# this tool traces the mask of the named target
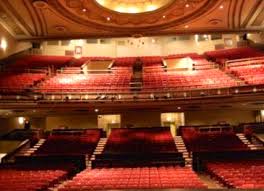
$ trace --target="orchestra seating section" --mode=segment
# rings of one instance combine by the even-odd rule
[[[35,166],[29,166],[31,167],[18,165],[20,166],[13,165],[9,165],[5,166],[1,166],[0,169],[0,188],[1,190],[10,191],[29,191],[44,190],[48,190],[49,187],[52,187],[60,181],[65,179],[66,177],[67,179],[68,169],[64,167],[58,167],[59,165],[56,168],[52,167],[47,167],[43,166],[39,167]]]
[[[190,168],[184,167],[178,167],[168,166],[166,167],[155,167],[133,168],[106,168],[89,170],[85,170],[73,178],[73,180],[68,181],[63,185],[59,187],[58,191],[93,190],[105,190],[128,189],[167,189],[171,188],[192,189],[202,189],[207,188],[201,181],[195,173]]]
[[[176,147],[173,138],[169,129],[164,127],[158,128],[142,128],[136,129],[130,128],[121,128],[111,129],[111,133],[104,151],[104,153],[154,153],[173,152],[177,152]]]
[[[79,155],[86,154],[90,157],[92,154],[98,143],[101,136],[101,131],[98,129],[90,129],[80,133],[81,134],[79,134],[57,133],[53,135],[50,135],[39,149],[35,151],[34,155],[40,156],[55,155]]]
[[[211,175],[211,176],[215,177],[224,184],[230,188],[247,189],[263,189],[264,187],[264,161],[263,159],[261,160],[245,160],[239,161],[241,160],[231,161],[220,161],[208,162],[206,165],[207,170]]]
[[[86,74],[58,74],[52,78],[49,79],[42,83],[38,88],[41,92],[71,92],[73,93],[77,91],[82,92],[105,92],[110,91],[125,92],[129,91],[129,84],[131,79],[132,73],[131,68],[125,68],[121,69],[116,69],[109,73],[96,74],[92,73]]]
[[[22,92],[27,89],[31,88],[34,84],[43,80],[46,76],[46,74],[44,73],[8,73],[1,74],[0,81],[0,88],[1,92],[8,93],[13,93]]]
[[[195,152],[203,152],[224,151],[240,151],[249,150],[249,147],[241,141],[237,135],[231,130],[228,129],[224,131],[208,131],[202,132],[199,128],[195,127],[183,127],[181,130],[182,136],[188,151]]]
[[[232,78],[222,71],[218,69],[201,70],[189,71],[166,71],[159,67],[155,68],[144,68],[143,79],[143,86],[144,90],[148,91],[154,91],[155,89],[159,91],[162,89],[165,90],[174,90],[183,91],[187,90],[206,89],[211,89],[224,88],[238,86],[238,84],[236,80]]]
[[[73,59],[73,57],[63,56],[45,56],[35,55],[31,55],[29,56],[25,56],[19,59],[10,65],[12,69],[30,69],[43,68],[47,68],[52,66],[56,69],[63,67],[69,64]]]
[[[162,128],[156,127],[158,128],[133,128],[129,129],[125,128],[112,129],[109,137],[102,153],[103,154],[97,154],[93,163],[93,167],[105,167],[122,166],[120,167],[133,166],[131,167],[146,165],[146,166],[159,165],[176,164],[183,165],[184,162],[182,157],[182,153],[178,152],[169,128],[162,127]]]

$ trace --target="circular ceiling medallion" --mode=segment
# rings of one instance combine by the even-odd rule
[[[48,3],[44,0],[37,0],[33,1],[34,8],[35,7],[40,9],[47,8],[48,7]]]
[[[175,0],[172,0],[129,0],[95,0],[97,3],[106,8],[120,13],[127,13],[131,14],[149,12],[154,11],[163,7],[169,4]]]
[[[66,31],[66,27],[64,26],[55,26],[54,28],[59,32],[65,32]]]

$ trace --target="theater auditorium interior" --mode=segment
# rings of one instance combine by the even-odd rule
[[[0,0],[0,191],[75,191],[104,190],[200,190],[255,189],[264,190],[264,0]]]

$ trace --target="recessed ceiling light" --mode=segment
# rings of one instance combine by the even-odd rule
[[[188,8],[191,6],[188,4],[186,4],[185,7]]]
[[[81,10],[84,12],[88,11],[84,8],[84,9]]]
[[[163,17],[164,20],[166,17],[166,15],[161,16]]]
[[[185,25],[184,28],[189,28],[189,26],[187,25]]]
[[[219,8],[222,9],[225,7],[222,5],[220,5]]]
[[[109,17],[107,17],[107,21],[110,21],[112,19]]]
[[[93,110],[97,113],[99,112],[99,109],[97,109]]]

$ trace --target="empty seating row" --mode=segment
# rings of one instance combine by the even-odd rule
[[[155,167],[147,168],[149,167],[139,168],[113,168],[107,169],[103,168],[101,169],[85,170],[79,174],[62,186],[59,187],[58,191],[90,190],[125,189],[158,189],[181,188],[187,188],[192,189],[207,188],[201,181],[195,173],[190,168],[186,168],[176,167],[171,166],[169,167]]]
[[[226,49],[213,51],[209,51],[204,53],[208,58],[213,60],[216,61],[223,62],[226,60],[232,60],[246,58],[255,57],[264,56],[264,53],[252,48],[246,47],[242,47],[240,48]]]
[[[63,56],[51,56],[33,55],[28,55],[30,56],[25,56],[12,63],[12,68],[17,69],[23,69],[42,68],[46,68],[50,66],[52,66],[55,68],[60,68],[65,66],[70,63],[73,59],[73,57]]]
[[[262,64],[258,64],[256,65],[251,65],[245,66],[233,67],[229,69],[232,73],[238,77],[246,82],[247,84],[252,85],[264,84],[264,65]]]
[[[92,167],[122,167],[131,166],[133,167],[138,166],[171,165],[184,165],[184,161],[182,153],[178,152],[169,128],[162,127],[164,128],[142,128],[132,129],[126,128],[112,129],[109,137],[102,153],[103,154],[97,154],[95,158],[92,163]]]
[[[172,152],[176,152],[176,147],[173,138],[169,129],[164,127],[165,128],[144,128],[134,129],[132,128],[128,129],[126,128],[112,129],[110,136],[105,147],[104,153],[136,153],[140,154],[144,152],[145,153],[155,153]]]
[[[101,91],[129,91],[129,85],[132,73],[130,69],[124,69],[120,70],[113,70],[112,73],[102,74],[58,74],[41,84],[39,88],[41,92],[77,92],[75,91],[85,92],[92,91],[96,92]]]
[[[26,89],[31,87],[33,84],[42,80],[46,77],[46,74],[44,73],[3,73],[5,74],[1,74],[0,81],[0,87],[1,91],[6,92],[10,92],[14,93],[23,91]]]
[[[219,69],[202,70],[196,71],[167,71],[167,72],[160,68],[156,68],[158,69],[154,73],[153,69],[149,70],[144,70],[143,77],[143,88],[146,90],[150,89],[151,90],[161,88],[165,89],[178,90],[186,90],[199,89],[222,88],[238,86],[238,83],[232,78]]]
[[[203,152],[224,151],[230,151],[245,150],[249,150],[249,147],[241,141],[237,135],[233,132],[232,131],[222,132],[198,132],[196,128],[194,127],[185,127],[187,128],[182,128],[182,136],[188,150],[194,152]]]
[[[263,175],[264,167],[264,160],[254,160],[250,160],[242,161],[238,160],[234,161],[224,161],[208,162],[206,165],[207,170],[212,176],[217,177],[220,181],[226,185],[231,188],[246,189],[264,189],[264,173]]]
[[[27,167],[23,166],[19,167],[14,166],[2,167],[1,165],[0,170],[0,188],[1,190],[10,191],[27,191],[46,190],[50,187],[54,186],[57,183],[61,180],[67,178],[68,171],[65,169],[54,168],[44,167]]]
[[[50,135],[40,148],[33,154],[39,156],[46,155],[76,155],[87,154],[91,156],[99,140],[101,135],[101,131],[98,129],[94,129],[96,130],[87,130],[85,131],[81,134],[65,134],[67,135],[60,133],[61,134]]]
[[[113,58],[109,57],[82,57],[78,59],[76,59],[72,62],[70,66],[73,67],[80,67],[87,62],[92,61],[102,61],[109,60],[113,60]]]
[[[138,57],[118,57],[120,58],[116,58],[114,64],[115,67],[132,67],[135,62],[136,62],[137,58]]]

